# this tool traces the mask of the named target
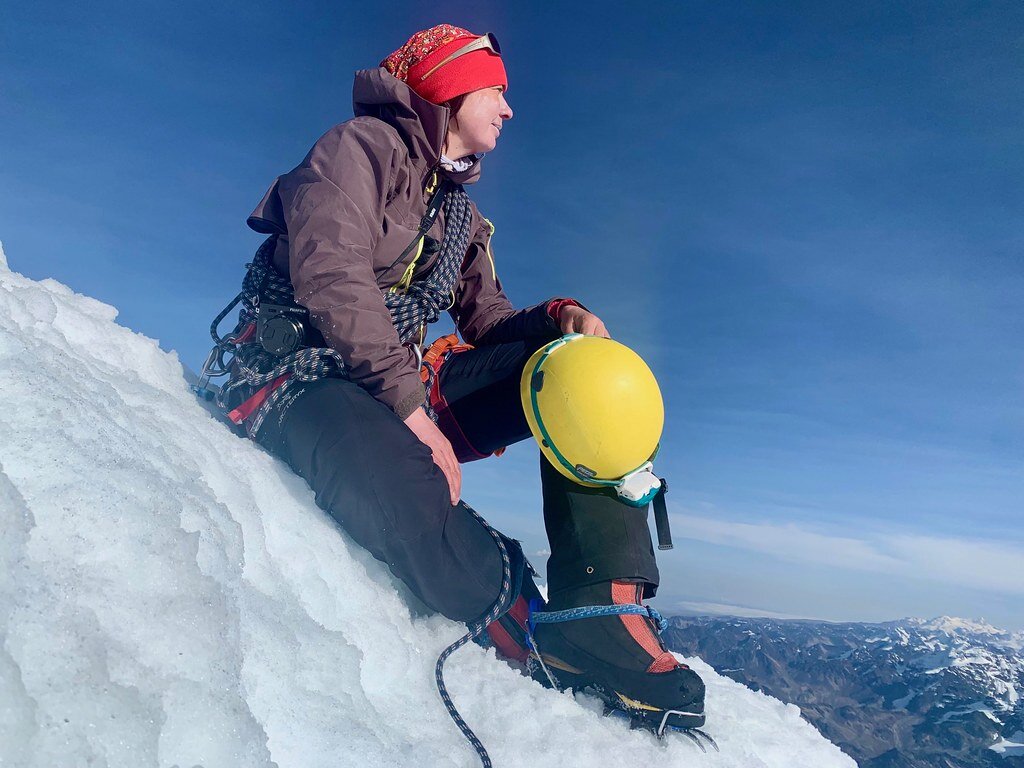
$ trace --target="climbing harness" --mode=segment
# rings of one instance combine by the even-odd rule
[[[482,453],[471,444],[451,410],[440,386],[440,374],[442,367],[451,356],[474,349],[472,345],[460,342],[457,335],[451,334],[437,338],[422,354],[420,375],[426,389],[430,410],[437,425],[448,438],[456,457],[461,464],[493,456],[500,456],[506,451],[505,447],[500,447],[489,453]]]
[[[225,411],[231,402],[242,400],[227,416],[237,425],[244,426],[249,437],[255,437],[272,407],[284,400],[295,382],[309,382],[330,376],[345,376],[347,367],[340,353],[324,345],[322,338],[310,326],[306,310],[295,302],[291,281],[275,270],[272,261],[278,238],[274,234],[261,245],[247,271],[241,291],[213,321],[210,332],[215,344],[193,389],[202,399],[215,401]],[[431,196],[414,240],[392,264],[392,268],[415,251],[414,263],[423,251],[428,233],[443,207],[446,213],[445,233],[436,264],[425,278],[384,292],[384,300],[402,343],[412,347],[419,360],[424,329],[450,307],[469,241],[472,210],[465,189],[445,178],[438,182],[436,173],[428,189]],[[239,318],[233,332],[221,338],[217,327],[234,307],[240,305]],[[211,379],[229,375],[229,381],[216,393],[209,385]],[[425,397],[424,408],[434,420],[436,415]]]

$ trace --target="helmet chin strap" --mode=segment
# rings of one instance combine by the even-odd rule
[[[668,484],[664,479],[660,479],[653,474],[653,464],[648,462],[635,471],[625,475],[615,488],[620,500],[631,506],[642,507],[652,501],[657,533],[659,550],[667,550],[673,547],[667,508],[664,497],[667,492]]]

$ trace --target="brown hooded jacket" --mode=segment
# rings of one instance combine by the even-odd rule
[[[450,109],[426,101],[382,68],[357,71],[354,84],[354,118],[331,129],[319,139],[299,167],[277,178],[247,221],[256,232],[280,235],[273,262],[280,273],[290,276],[297,302],[309,309],[312,324],[347,362],[350,377],[405,420],[425,399],[414,350],[401,344],[381,293],[400,281],[414,255],[394,263],[414,239],[427,206],[426,185],[439,165]],[[550,302],[515,311],[501,287],[488,246],[493,229],[473,204],[470,242],[449,312],[467,344],[491,343],[547,334],[557,328],[545,309]],[[457,184],[471,184],[480,177],[479,159],[463,172],[446,174]],[[423,255],[413,274],[413,280],[429,272],[437,258],[437,252]],[[427,234],[440,242],[444,232],[444,211]]]

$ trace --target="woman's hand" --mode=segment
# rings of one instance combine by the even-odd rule
[[[563,334],[576,333],[611,338],[604,324],[597,316],[580,307],[568,305],[561,308],[559,312],[559,324]]]
[[[421,406],[403,421],[416,437],[431,450],[434,462],[443,472],[448,482],[452,506],[457,504],[461,494],[461,468],[449,441],[441,431],[428,416]]]

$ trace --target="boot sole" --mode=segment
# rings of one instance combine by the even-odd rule
[[[624,695],[606,682],[584,672],[552,656],[542,654],[544,663],[562,689],[593,692],[610,708],[625,713],[635,723],[651,730],[661,737],[670,729],[689,730],[702,728],[706,720],[702,705],[699,712],[661,708]],[[533,677],[543,684],[549,684],[542,669],[536,669]]]

